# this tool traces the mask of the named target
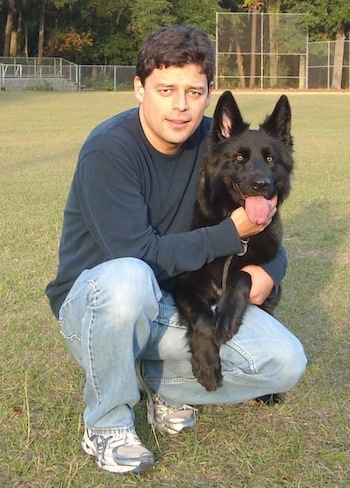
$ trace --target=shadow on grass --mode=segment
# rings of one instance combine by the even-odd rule
[[[280,317],[303,342],[309,361],[308,370],[304,380],[311,395],[315,395],[315,401],[328,401],[331,395],[340,396],[347,393],[350,383],[350,375],[344,375],[344,367],[349,366],[348,351],[350,340],[350,330],[348,323],[349,289],[348,283],[350,278],[349,266],[348,231],[349,227],[347,215],[340,216],[334,204],[324,199],[320,199],[304,207],[301,213],[291,218],[285,218],[285,242],[289,256],[289,266],[284,285],[284,296],[281,304]]]

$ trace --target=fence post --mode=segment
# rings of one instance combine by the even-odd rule
[[[330,85],[330,41],[327,41],[327,88],[329,91]]]
[[[5,81],[4,83],[5,75],[5,65],[2,63],[0,63],[0,74],[1,82],[1,86],[0,88],[3,89],[5,88]]]
[[[81,65],[76,65],[76,82],[78,87],[78,91],[81,92]]]
[[[306,77],[305,84],[305,88],[308,89],[309,87],[309,36],[307,33],[306,51],[306,56],[305,65],[306,63],[305,69]]]

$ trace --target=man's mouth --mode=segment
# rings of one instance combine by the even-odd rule
[[[173,127],[176,128],[182,128],[186,126],[187,126],[190,121],[186,119],[187,120],[175,119],[177,120],[172,119],[168,119],[169,124]]]

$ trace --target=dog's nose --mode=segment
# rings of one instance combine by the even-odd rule
[[[252,185],[255,191],[256,191],[262,194],[266,192],[268,190],[271,183],[270,179],[268,178],[263,177],[254,181]]]

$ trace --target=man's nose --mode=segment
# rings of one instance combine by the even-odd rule
[[[176,109],[180,111],[184,111],[188,109],[188,107],[187,96],[185,92],[177,92],[174,97],[173,109]]]

